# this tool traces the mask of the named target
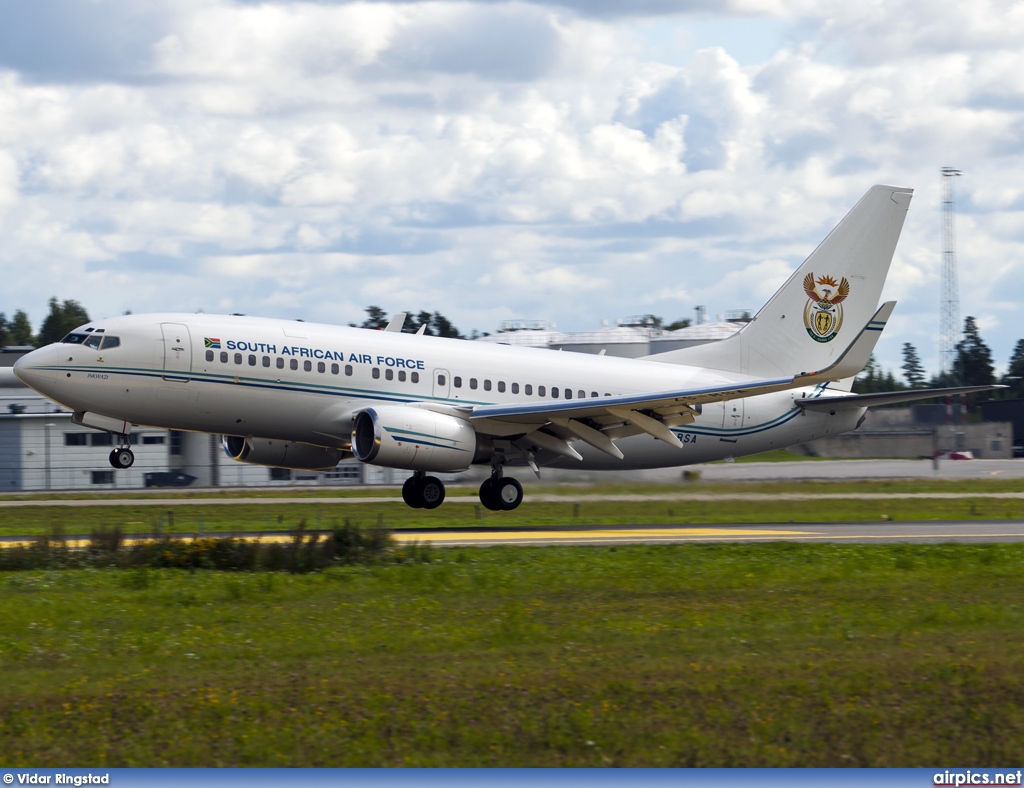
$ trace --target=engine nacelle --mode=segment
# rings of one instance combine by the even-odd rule
[[[253,437],[223,436],[223,447],[226,454],[234,460],[245,463],[301,470],[332,470],[346,455],[345,451],[305,443],[274,440]]]
[[[439,472],[453,472],[465,470],[473,463],[488,462],[493,452],[493,442],[487,437],[478,435],[469,422],[459,418],[419,408],[406,406],[384,406],[365,409],[356,414],[353,424],[352,449],[356,458],[366,463],[388,467]]]

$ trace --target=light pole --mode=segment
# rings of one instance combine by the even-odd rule
[[[44,423],[45,437],[44,453],[45,475],[45,488],[48,492],[51,488],[50,446],[50,431],[52,427],[57,426],[53,423]]]

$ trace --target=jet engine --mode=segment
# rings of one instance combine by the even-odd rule
[[[303,470],[331,470],[347,455],[343,450],[296,442],[273,440],[253,437],[223,436],[223,445],[226,455],[237,461],[252,464]]]
[[[489,462],[494,449],[491,438],[478,435],[473,427],[463,419],[419,408],[404,406],[384,406],[365,409],[356,414],[353,424],[352,449],[356,458],[366,463],[388,467],[412,469],[418,471],[455,472],[467,469],[472,463]]]

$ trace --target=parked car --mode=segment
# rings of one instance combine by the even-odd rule
[[[185,473],[181,471],[167,471],[163,472],[150,472],[144,474],[144,483],[145,487],[182,487],[189,486],[197,477]]]

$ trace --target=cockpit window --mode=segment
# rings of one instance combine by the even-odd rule
[[[87,347],[95,349],[99,349],[101,341],[104,337],[94,334],[87,336],[83,344]]]
[[[106,336],[103,340],[101,348],[103,350],[107,350],[118,347],[120,343],[119,337],[113,336]]]
[[[82,344],[88,337],[88,335],[83,333],[70,333],[61,340],[62,343],[73,344]]]

